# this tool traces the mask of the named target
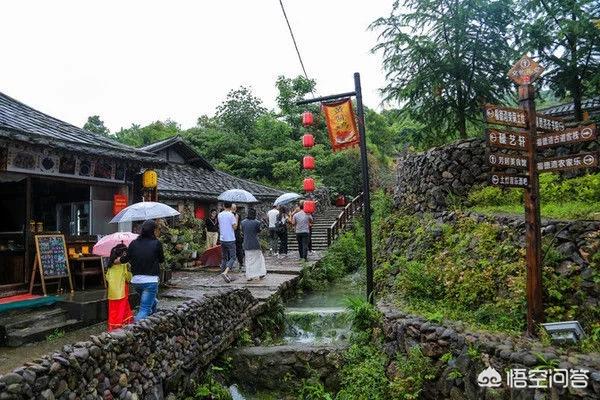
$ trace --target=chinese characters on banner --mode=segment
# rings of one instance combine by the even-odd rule
[[[114,194],[113,199],[113,215],[116,215],[125,208],[127,207],[128,199],[127,195],[121,194]]]
[[[349,147],[353,147],[359,145],[359,134],[351,100],[347,98],[342,100],[330,103],[322,103],[322,107],[325,117],[330,140],[333,151],[338,151]]]

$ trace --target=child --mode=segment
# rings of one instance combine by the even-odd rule
[[[106,274],[106,279],[108,286],[108,332],[112,331],[132,322],[133,316],[128,299],[129,297],[129,291],[128,282],[131,281],[132,275],[126,263],[121,263],[121,259],[126,253],[128,247],[121,243],[113,248],[109,260],[109,268]]]

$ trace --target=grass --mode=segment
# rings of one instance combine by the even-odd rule
[[[52,332],[54,333],[49,334],[46,338],[47,341],[50,342],[63,338],[65,335],[65,331],[63,330],[56,329]]]
[[[557,203],[541,203],[540,212],[542,217],[550,219],[581,220],[600,220],[600,203],[594,203],[574,201],[573,202]],[[506,214],[519,215],[524,214],[524,204],[506,204],[500,205],[475,206],[468,209],[481,214],[488,215]]]
[[[540,174],[540,195],[541,215],[546,218],[559,219],[600,220],[600,174],[588,174],[574,178],[564,179],[555,174]],[[524,214],[523,195],[523,189],[499,188],[485,185],[480,187],[476,187],[469,193],[468,202],[471,210],[484,214],[515,214],[520,215]]]

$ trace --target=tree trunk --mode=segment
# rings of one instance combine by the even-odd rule
[[[576,121],[583,121],[582,98],[582,88],[581,81],[578,76],[574,78],[572,91],[574,108],[574,115]]]
[[[467,139],[466,125],[465,104],[465,97],[463,93],[463,90],[460,79],[457,78],[457,116],[456,114],[457,120],[456,122],[460,140],[461,139]]]

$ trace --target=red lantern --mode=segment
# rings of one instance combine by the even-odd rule
[[[195,210],[195,218],[198,219],[204,220],[206,211],[205,208],[201,207],[197,207]]]
[[[305,178],[303,182],[303,187],[304,191],[309,192],[313,192],[315,189],[315,183],[314,179],[309,177],[310,178]]]
[[[303,168],[309,170],[311,170],[315,168],[315,161],[314,157],[308,155],[303,157]]]
[[[314,120],[313,115],[312,113],[308,111],[304,111],[302,115],[302,122],[305,127],[310,126],[313,124]]]
[[[316,209],[316,205],[315,201],[311,200],[305,200],[303,204],[303,211],[306,213],[310,214],[314,213]]]
[[[315,142],[314,140],[314,136],[311,134],[304,134],[302,138],[302,143],[304,147],[309,148],[313,147]]]

